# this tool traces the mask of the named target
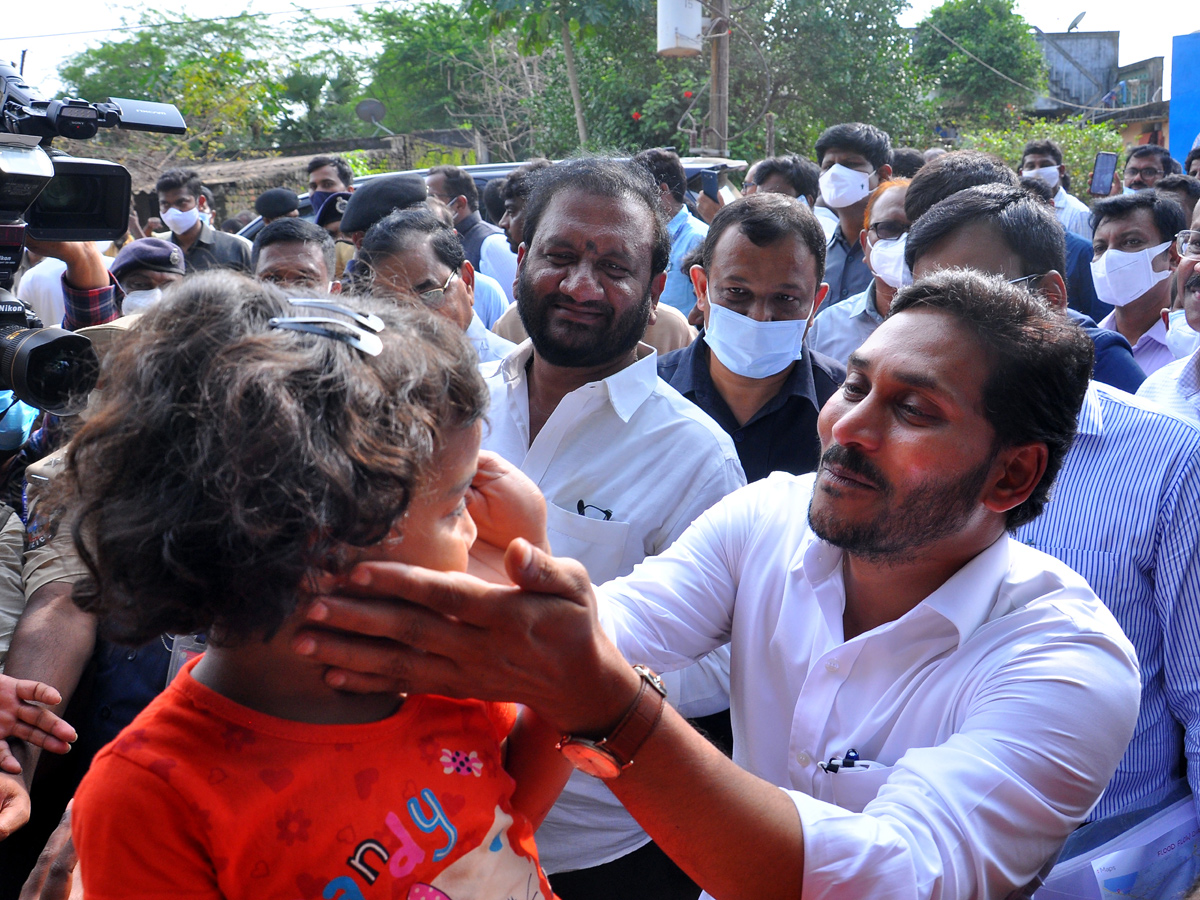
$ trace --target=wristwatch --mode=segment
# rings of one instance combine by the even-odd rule
[[[607,737],[595,741],[565,734],[556,746],[576,768],[585,773],[601,779],[614,779],[632,764],[635,755],[652,732],[661,717],[666,700],[667,690],[661,678],[644,665],[634,665],[634,670],[641,676],[642,682],[634,703]]]

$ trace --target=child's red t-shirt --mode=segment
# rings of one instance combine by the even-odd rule
[[[191,675],[192,663],[96,759],[75,796],[73,832],[88,900],[143,898],[277,898],[281,900],[465,900],[496,897],[547,900],[553,895],[537,861],[531,823],[510,806],[514,783],[501,765],[501,743],[516,719],[514,706],[411,695],[395,715],[373,724],[314,725],[279,719],[249,710],[202,686]]]

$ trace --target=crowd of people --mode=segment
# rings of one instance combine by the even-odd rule
[[[483,186],[455,165],[355,182],[344,159],[319,155],[308,164],[311,222],[290,188],[263,192],[254,242],[237,235],[247,217],[212,224],[213,198],[194,170],[167,170],[156,183],[160,214],[107,256],[95,244],[30,241],[17,295],[45,321],[91,337],[102,375],[79,417],[51,417],[13,401],[0,426],[7,498],[0,527],[0,900],[51,897],[596,898],[1027,898],[1055,873],[1183,800],[1200,809],[1200,147],[1181,164],[1157,145],[1134,146],[1106,195],[1077,199],[1057,144],[1037,139],[1012,161],[970,150],[896,148],[878,127],[844,122],[821,134],[812,160],[793,153],[753,162],[735,198],[692,193],[679,155],[658,147],[629,158],[531,159]],[[1172,874],[1179,889],[1200,878],[1200,859]]]

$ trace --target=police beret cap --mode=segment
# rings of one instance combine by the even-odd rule
[[[417,175],[399,174],[379,177],[365,183],[351,195],[342,218],[341,229],[343,233],[365,231],[397,209],[402,209],[425,202],[427,195],[427,188],[424,179]]]
[[[133,241],[120,250],[113,262],[109,272],[119,281],[127,273],[137,269],[145,269],[162,272],[185,274],[185,264],[183,252],[176,244],[159,238],[149,237]]]

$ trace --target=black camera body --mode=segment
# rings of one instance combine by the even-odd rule
[[[113,98],[101,104],[77,99],[49,100],[37,97],[13,65],[0,63],[0,389],[12,390],[20,400],[61,415],[79,410],[97,377],[96,357],[87,337],[29,322],[25,308],[9,291],[24,248],[26,232],[36,239],[51,241],[115,241],[127,232],[132,182],[128,170],[110,161],[73,158],[50,150],[52,138],[91,139],[101,127],[183,134],[187,128],[177,109],[169,104]]]

